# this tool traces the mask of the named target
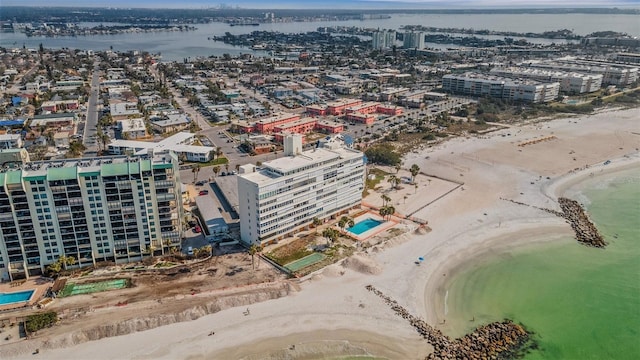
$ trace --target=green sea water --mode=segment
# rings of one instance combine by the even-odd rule
[[[507,318],[522,323],[533,332],[540,348],[528,354],[524,359],[640,359],[640,171],[636,169],[618,174],[614,180],[602,184],[592,180],[579,196],[585,196],[587,212],[609,244],[605,250],[584,247],[572,239],[538,246],[517,252],[498,255],[488,263],[469,268],[454,278],[450,284],[447,305],[448,310],[447,321],[452,336],[459,336],[482,324]]]

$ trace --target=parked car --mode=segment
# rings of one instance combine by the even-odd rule
[[[207,181],[201,180],[203,181],[199,181],[195,183],[195,185],[200,186],[204,185],[206,182]]]
[[[200,196],[205,195],[209,194],[208,193],[208,190],[203,190],[199,192],[199,194]]]
[[[193,247],[189,246],[191,247],[188,247],[187,252],[188,255],[194,255]]]

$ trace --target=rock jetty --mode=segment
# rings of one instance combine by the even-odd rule
[[[595,226],[590,220],[582,207],[577,201],[562,197],[557,200],[562,211],[558,211],[550,209],[538,207],[521,202],[508,199],[501,199],[515,204],[534,208],[565,219],[570,225],[575,232],[577,241],[585,245],[603,249],[607,244]]]
[[[566,198],[559,198],[558,201],[563,213],[563,217],[567,220],[575,232],[577,240],[585,245],[600,248],[604,248],[607,244],[595,226],[590,220],[581,205],[577,201]]]
[[[445,359],[510,359],[518,357],[527,347],[530,342],[530,336],[523,327],[508,320],[483,325],[464,337],[457,339],[452,339],[428,324],[423,320],[412,315],[395,301],[371,285],[367,285],[365,288],[383,299],[397,315],[408,321],[416,330],[422,336],[434,347],[434,352],[427,356],[426,360]]]

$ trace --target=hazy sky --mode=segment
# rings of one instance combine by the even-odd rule
[[[0,6],[67,6],[90,7],[134,7],[157,8],[192,8],[211,7],[223,4],[248,8],[381,8],[484,8],[539,7],[640,7],[640,0],[324,0],[232,0],[228,1],[208,0],[185,0],[181,1],[167,0],[59,0],[53,1],[49,0],[0,0]]]

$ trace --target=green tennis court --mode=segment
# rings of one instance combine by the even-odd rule
[[[318,253],[313,253],[302,258],[289,263],[283,266],[293,272],[295,272],[306,267],[314,264],[321,261],[325,258],[325,255]]]
[[[68,283],[60,293],[58,297],[64,297],[82,294],[88,294],[93,293],[124,288],[128,286],[128,279],[115,279],[106,281],[89,283],[80,284]]]

